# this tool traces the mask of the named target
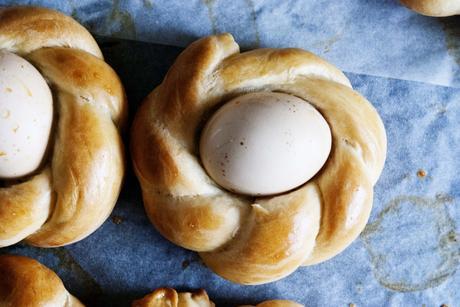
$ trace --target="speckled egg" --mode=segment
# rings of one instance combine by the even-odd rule
[[[37,169],[41,162],[47,147],[53,118],[53,104],[51,92],[45,80],[35,67],[26,60],[15,54],[0,50],[0,178],[6,179],[15,178],[26,175]]]
[[[257,92],[243,95],[235,98],[223,105],[211,118],[206,124],[201,135],[200,144],[200,154],[203,165],[210,177],[221,186],[233,192],[255,196],[276,194],[288,191],[305,183],[319,171],[328,158],[331,148],[331,133],[328,123],[324,118],[311,104],[304,100],[288,94],[271,92]]]

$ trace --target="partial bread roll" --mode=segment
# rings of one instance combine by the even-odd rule
[[[204,37],[190,45],[177,59],[162,82],[147,98],[139,110],[133,123],[131,149],[135,171],[142,187],[144,203],[149,218],[162,235],[180,246],[199,252],[206,265],[218,274],[234,282],[244,284],[262,284],[285,277],[301,266],[322,262],[340,253],[357,237],[366,225],[373,203],[373,188],[382,171],[386,155],[386,136],[383,124],[376,110],[368,101],[352,89],[349,81],[341,71],[313,54],[299,49],[259,49],[242,53],[230,34]],[[208,176],[200,161],[198,145],[200,131],[206,119],[223,103],[250,92],[280,92],[299,97],[314,106],[326,120],[332,132],[332,149],[326,163],[317,175],[301,186],[285,193],[264,197],[253,197],[232,193],[222,188]]]
[[[38,262],[30,258],[21,256],[11,255],[0,255],[0,306],[31,307],[49,306],[58,307],[77,307],[84,306],[80,302],[67,291],[59,277],[54,272]]]
[[[180,293],[173,289],[169,288],[161,288],[148,295],[143,298],[133,302],[132,307],[214,307],[215,305],[209,298],[205,290],[201,290],[195,293],[186,292]],[[287,300],[270,300],[259,304],[254,307],[302,307],[303,305]],[[244,305],[243,307],[252,307],[249,305]]]
[[[15,255],[0,255],[0,306],[29,307],[51,306],[56,307],[83,307],[84,305],[67,291],[63,284],[61,279],[51,270],[37,261],[27,257]],[[141,299],[137,300],[132,303],[132,307],[214,307],[215,305],[209,298],[205,290],[201,290],[195,293],[183,292],[185,293],[177,293],[174,289],[166,288],[161,288],[148,295]],[[274,300],[261,303],[257,307],[301,307],[301,305],[291,301],[283,300]]]
[[[442,17],[454,15],[460,15],[460,1],[456,0],[399,0],[409,8],[419,13],[424,15],[438,17]]]
[[[142,298],[143,299],[136,300],[132,303],[132,307],[176,307],[214,307],[215,305],[209,298],[205,290],[201,290],[195,293],[183,292],[185,293],[179,293],[173,289],[169,288],[160,288]]]
[[[123,87],[116,73],[103,61],[101,52],[90,33],[70,17],[48,9],[29,7],[12,7],[0,9],[0,52],[21,57],[33,65],[47,82],[52,94],[54,117],[48,144],[48,153],[40,167],[27,176],[14,180],[0,178],[0,247],[14,244],[25,239],[28,244],[43,247],[53,247],[71,244],[84,238],[96,230],[109,217],[118,197],[124,172],[123,146],[119,130],[126,116],[127,106]],[[24,83],[23,88],[28,91],[28,96],[33,98],[35,94],[27,89],[31,86]],[[14,109],[5,111],[7,115],[20,112]],[[0,159],[9,159],[5,152]],[[7,88],[7,93],[15,90]],[[33,133],[26,138],[34,138]]]

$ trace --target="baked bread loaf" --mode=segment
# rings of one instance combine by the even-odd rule
[[[373,203],[373,187],[382,171],[386,155],[386,136],[383,124],[377,112],[369,102],[352,89],[349,81],[341,71],[313,54],[299,49],[259,49],[242,53],[230,34],[202,38],[185,49],[170,69],[164,80],[146,99],[138,111],[133,124],[131,149],[134,167],[142,188],[145,209],[151,221],[162,235],[177,245],[199,252],[205,264],[222,277],[241,284],[261,284],[279,279],[291,273],[302,265],[316,264],[337,255],[357,237],[366,225]],[[326,118],[332,132],[332,150],[322,170],[308,182],[288,192],[268,197],[253,197],[232,193],[220,187],[206,172],[200,162],[197,137],[205,120],[218,106],[232,98],[255,91],[288,93],[309,102]]]
[[[49,306],[75,307],[84,306],[80,302],[67,291],[59,277],[54,272],[38,262],[30,258],[21,256],[11,255],[0,255],[0,306],[30,307]]]
[[[456,0],[401,0],[401,2],[409,8],[421,14],[429,16],[440,17],[444,17],[454,15],[460,15],[460,1]]]
[[[0,255],[0,306],[31,307],[37,306],[70,307],[83,307],[84,305],[76,298],[69,293],[64,286],[61,279],[51,270],[37,261],[27,257],[15,255]],[[132,303],[132,307],[158,307],[162,306],[177,307],[214,307],[215,305],[209,298],[205,290],[201,290],[195,293],[178,293],[174,289],[166,288],[161,288],[148,295],[141,299],[137,300]],[[272,300],[256,305],[259,307],[301,307],[301,305],[291,301],[283,300]]]
[[[195,293],[183,292],[185,293],[179,293],[173,289],[167,288],[161,288],[148,295],[143,298],[133,302],[132,307],[159,307],[163,306],[174,307],[214,307],[215,305],[209,298],[205,290],[201,290]],[[303,305],[287,300],[270,300],[259,304],[255,307],[302,307]],[[244,305],[243,307],[252,307],[249,305]]]
[[[52,128],[42,147],[48,151],[39,166],[20,178],[0,178],[0,247],[11,245],[24,239],[29,244],[42,247],[53,247],[66,245],[81,240],[96,230],[110,214],[118,197],[124,172],[123,146],[119,131],[128,110],[123,87],[116,73],[104,62],[100,49],[89,32],[70,17],[48,9],[29,7],[12,7],[0,9],[0,63],[20,63],[20,70],[29,65],[29,70],[38,70],[36,78],[46,79],[50,89],[43,89],[53,94],[50,99]],[[9,96],[17,93],[16,88],[0,88],[6,100],[0,102],[0,130],[14,115],[21,117],[20,111],[13,108],[9,110],[3,109]],[[24,97],[33,99],[37,94],[32,89],[35,84],[12,80],[27,93]],[[30,135],[23,139],[26,148],[37,135],[39,129],[30,129]],[[9,158],[15,156],[0,149],[0,163],[7,165]],[[33,124],[31,120],[15,127],[17,133]],[[40,119],[44,113],[35,114],[35,121]],[[12,136],[12,142],[19,142],[19,137]],[[30,156],[40,154],[30,150]],[[16,168],[20,162],[7,167]]]

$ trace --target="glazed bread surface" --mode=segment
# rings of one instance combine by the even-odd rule
[[[215,305],[208,296],[204,289],[194,293],[186,292],[177,292],[176,290],[169,288],[160,288],[143,298],[133,302],[132,307],[214,307]],[[255,307],[302,307],[303,305],[287,300],[270,300],[259,304]],[[243,307],[254,307],[249,305],[244,305]]]
[[[386,155],[386,138],[384,126],[374,107],[364,98],[352,89],[349,81],[341,71],[313,54],[299,49],[259,49],[242,53],[230,34],[205,37],[193,43],[179,56],[161,84],[147,98],[138,111],[132,127],[131,149],[135,172],[141,184],[145,208],[152,223],[166,238],[183,247],[199,252],[206,265],[225,278],[241,284],[261,284],[279,279],[291,273],[300,266],[318,263],[337,255],[357,237],[367,223],[373,200],[373,187],[382,171]],[[331,153],[322,170],[306,184],[292,191],[271,197],[255,198],[233,194],[221,188],[209,177],[200,162],[198,146],[200,130],[208,117],[222,104],[234,97],[256,91],[281,92],[297,96],[309,102],[321,112],[331,128],[333,141]]]
[[[52,271],[37,261],[27,257],[12,255],[0,255],[0,306],[31,307],[51,306],[56,307],[84,307],[81,303],[66,290],[60,278]]]
[[[438,17],[444,17],[454,15],[460,15],[460,1],[456,0],[401,0],[401,2],[409,8],[421,14],[429,16]]]
[[[81,240],[96,230],[110,214],[118,197],[124,172],[123,147],[119,131],[126,115],[127,108],[124,90],[118,76],[102,59],[102,54],[90,33],[70,17],[48,9],[29,7],[13,7],[0,10],[0,49],[19,54],[36,67],[47,81],[53,94],[53,103],[55,111],[53,129],[50,136],[48,154],[42,166],[32,175],[17,181],[4,181],[0,187],[0,247],[14,244],[25,239],[29,244],[42,247],[53,247],[65,245]]]

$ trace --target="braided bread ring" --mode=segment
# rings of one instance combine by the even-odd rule
[[[242,53],[230,34],[203,38],[193,43],[178,57],[162,83],[146,99],[137,114],[132,129],[131,149],[136,173],[141,183],[145,207],[149,217],[161,234],[176,244],[198,252],[206,264],[219,275],[234,282],[245,284],[261,284],[279,279],[289,274],[302,265],[318,263],[334,256],[347,247],[362,231],[368,219],[372,205],[373,187],[382,171],[386,154],[386,136],[382,121],[370,103],[351,89],[348,79],[336,68],[312,54],[298,49],[260,49]],[[254,199],[229,193],[216,185],[201,166],[198,158],[197,137],[205,119],[215,108],[231,98],[252,91],[279,91],[294,95],[312,103],[323,115],[331,127],[333,139],[332,151],[326,164],[320,173],[298,189],[278,196]]]
[[[429,16],[438,17],[444,17],[454,15],[460,15],[460,1],[456,0],[400,0],[404,5],[413,10],[421,14]]]
[[[21,256],[11,255],[0,255],[0,285],[0,306],[26,306],[30,307],[37,306],[46,306],[79,307],[83,305],[66,290],[60,278],[54,272],[38,262],[30,258]]]
[[[19,54],[31,62],[42,74],[48,82],[53,92],[54,104],[57,111],[54,135],[50,137],[52,156],[46,165],[25,182],[0,188],[0,246],[8,246],[24,239],[30,244],[42,247],[53,247],[65,245],[81,240],[96,230],[107,218],[113,209],[120,190],[124,170],[123,147],[118,128],[125,118],[127,106],[124,91],[118,76],[102,59],[101,52],[89,32],[71,18],[57,12],[46,9],[26,7],[0,9],[0,48]]]

